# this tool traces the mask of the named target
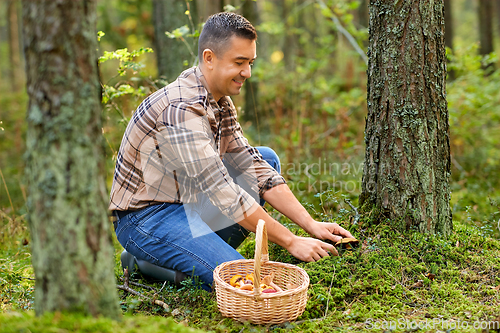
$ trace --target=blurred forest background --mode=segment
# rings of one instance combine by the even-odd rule
[[[366,110],[366,57],[369,19],[368,0],[197,0],[98,0],[98,19],[100,67],[103,96],[104,135],[106,139],[107,179],[110,188],[116,154],[126,125],[136,107],[144,97],[173,80],[184,69],[196,64],[197,36],[201,23],[211,14],[223,10],[235,11],[244,15],[256,26],[259,34],[257,54],[250,82],[246,82],[242,94],[233,98],[238,108],[243,129],[252,144],[272,146],[281,158],[283,175],[296,195],[318,218],[333,217],[347,213],[346,198],[356,205],[361,188],[364,154],[364,135]],[[450,139],[452,158],[452,219],[475,225],[488,234],[500,239],[500,96],[500,60],[495,50],[500,50],[500,0],[445,0],[447,10],[446,21],[446,41],[449,54],[447,96],[450,119]],[[25,214],[26,190],[23,176],[27,101],[22,42],[21,0],[2,0],[0,7],[0,214],[16,217]]]

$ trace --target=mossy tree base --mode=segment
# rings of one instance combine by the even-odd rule
[[[366,121],[365,139],[366,143],[365,162],[360,203],[368,207],[373,206],[402,229],[414,228],[421,232],[450,234],[452,228],[449,179],[450,170],[449,126],[445,84],[446,74],[446,62],[444,38],[444,1],[394,1],[370,0],[370,39],[368,73],[368,115]]]

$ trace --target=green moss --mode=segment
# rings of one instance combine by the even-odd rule
[[[133,316],[125,316],[117,320],[101,317],[96,318],[83,316],[78,314],[52,313],[48,313],[40,317],[35,317],[33,311],[28,312],[9,312],[0,314],[0,320],[3,333],[34,332],[57,332],[61,333],[66,332],[94,333],[98,332],[107,333],[126,333],[139,332],[143,333],[172,332],[182,333],[195,332],[202,332],[202,331],[186,327],[176,323],[172,318],[164,318],[157,316],[145,316],[141,315]]]

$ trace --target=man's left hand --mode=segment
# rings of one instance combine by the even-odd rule
[[[349,237],[353,238],[352,234],[348,231],[341,227],[336,223],[323,222],[319,222],[315,221],[315,222],[311,224],[309,230],[306,230],[312,235],[319,239],[328,240],[335,242],[339,241],[343,238]]]

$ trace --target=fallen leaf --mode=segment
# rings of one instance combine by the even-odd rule
[[[171,314],[173,315],[171,316],[176,316],[180,314],[181,311],[177,308],[173,310]]]
[[[347,310],[343,312],[343,315],[349,315],[351,311],[351,309],[347,309]]]
[[[435,278],[435,274],[429,273],[427,273],[426,276],[427,278],[433,281]]]
[[[52,322],[54,324],[58,323],[61,319],[61,313],[60,311],[56,311],[53,317]]]
[[[418,280],[417,282],[410,287],[410,289],[422,288],[423,286],[423,280]]]

